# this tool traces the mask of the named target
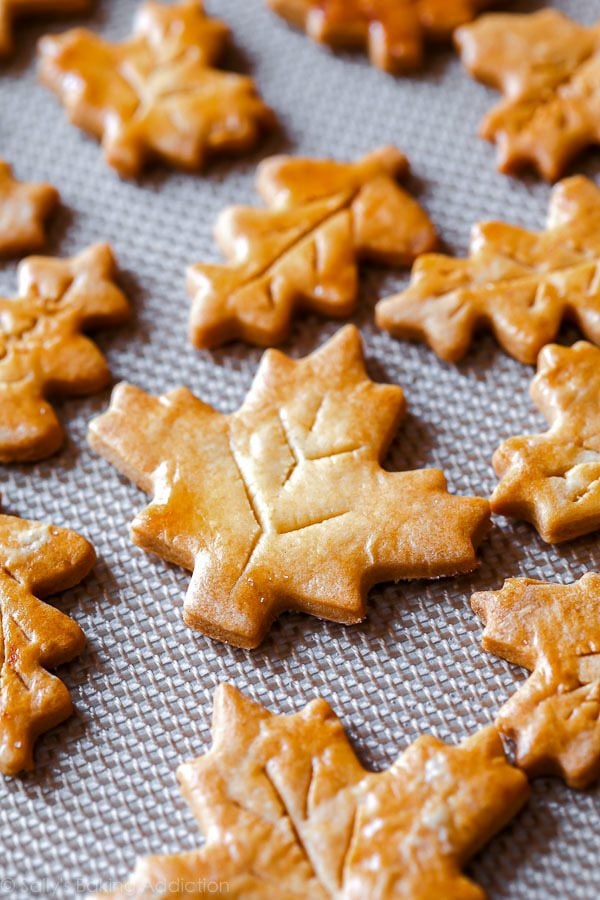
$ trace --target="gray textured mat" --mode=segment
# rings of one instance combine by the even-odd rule
[[[476,576],[438,583],[391,586],[372,592],[368,622],[349,629],[302,616],[283,617],[259,651],[251,653],[224,647],[184,628],[179,612],[189,575],[131,546],[127,525],[145,498],[85,446],[86,422],[107,406],[108,393],[59,406],[71,439],[61,454],[39,466],[4,469],[0,474],[5,510],[79,529],[93,541],[101,558],[91,578],[59,602],[84,628],[90,644],[80,659],[61,670],[75,697],[76,715],[38,742],[36,774],[0,784],[0,896],[68,898],[127,874],[137,855],[194,847],[199,835],[174,782],[176,764],[208,748],[213,688],[226,679],[279,712],[292,711],[318,693],[333,702],[365,762],[382,767],[421,732],[429,731],[455,741],[488,721],[525,672],[479,652],[481,627],[467,604],[472,590],[499,587],[504,577],[517,574],[569,582],[600,563],[597,536],[555,548],[544,545],[529,526],[500,520],[481,551],[482,565]],[[224,412],[236,408],[249,385],[261,352],[239,345],[212,354],[195,352],[186,342],[187,303],[182,276],[187,262],[218,259],[210,232],[219,210],[230,202],[254,203],[253,171],[262,154],[213,166],[204,178],[156,171],[136,183],[123,183],[103,164],[98,146],[67,124],[62,108],[34,79],[34,41],[46,31],[60,31],[66,25],[55,22],[20,29],[18,56],[0,71],[0,154],[15,163],[20,178],[51,180],[62,192],[65,208],[52,230],[52,251],[66,256],[98,240],[110,240],[119,256],[125,286],[136,308],[136,324],[102,339],[115,375],[156,392],[184,383]],[[473,221],[497,217],[535,228],[544,222],[549,188],[536,179],[512,180],[495,173],[492,148],[475,138],[477,123],[496,95],[471,81],[451,53],[439,53],[419,77],[397,81],[371,68],[362,56],[332,56],[263,10],[262,0],[211,0],[206,7],[231,23],[238,41],[233,63],[254,73],[266,98],[279,112],[286,134],[265,149],[351,158],[385,142],[395,142],[412,159],[414,184],[452,252],[464,252]],[[373,377],[403,385],[411,410],[388,458],[391,467],[442,466],[454,492],[489,494],[495,483],[489,459],[502,438],[544,426],[526,396],[532,371],[503,355],[490,338],[483,338],[460,367],[446,366],[425,348],[396,342],[373,327],[372,309],[376,299],[404,282],[404,276],[373,272],[365,276],[358,322],[365,337]],[[476,860],[470,871],[495,900],[596,899],[600,894],[600,792],[573,793],[554,780],[537,781],[529,807]],[[104,0],[91,24],[112,37],[127,35],[136,0]],[[303,356],[338,327],[310,317],[297,323],[286,351]],[[566,0],[552,4],[589,23],[600,16],[599,0]],[[14,266],[0,268],[0,291],[13,293]],[[599,172],[599,152],[583,158],[577,170]]]

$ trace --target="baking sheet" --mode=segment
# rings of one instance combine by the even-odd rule
[[[481,570],[471,577],[374,589],[367,622],[351,629],[295,614],[281,618],[260,650],[251,653],[220,645],[183,627],[180,610],[190,575],[134,548],[128,537],[128,524],[145,497],[85,445],[86,422],[107,407],[109,391],[92,398],[58,404],[70,441],[59,455],[38,465],[3,468],[0,475],[5,511],[79,529],[96,545],[100,560],[88,580],[57,603],[84,628],[89,644],[80,658],[60,670],[75,699],[76,715],[38,741],[36,773],[0,784],[0,897],[73,897],[126,877],[138,855],[191,849],[198,844],[198,830],[175,784],[175,766],[209,748],[213,690],[227,680],[279,713],[295,711],[316,694],[328,699],[342,719],[363,761],[377,768],[387,766],[406,745],[424,731],[454,742],[492,720],[497,708],[525,677],[524,671],[479,651],[481,627],[467,603],[472,590],[498,588],[508,575],[570,582],[600,564],[597,536],[556,547],[545,546],[530,526],[499,519],[481,550]],[[110,240],[122,266],[122,283],[135,306],[135,324],[100,338],[116,376],[158,393],[183,383],[223,412],[240,404],[259,362],[260,350],[240,345],[201,354],[186,343],[188,303],[182,282],[186,263],[220,259],[211,238],[215,217],[227,203],[256,203],[252,180],[256,164],[269,151],[352,158],[390,141],[409,155],[415,173],[410,185],[430,212],[450,253],[465,253],[470,226],[479,219],[500,218],[532,228],[543,225],[550,189],[536,178],[510,179],[494,172],[494,149],[475,137],[478,121],[498,95],[469,80],[450,51],[437,53],[419,76],[396,80],[370,67],[362,54],[331,55],[267,12],[261,0],[207,0],[206,9],[231,23],[237,43],[229,63],[255,75],[265,98],[278,110],[284,131],[249,157],[215,164],[199,178],[157,169],[136,183],[123,182],[103,163],[98,145],[68,124],[60,104],[35,81],[34,48],[38,36],[67,26],[56,21],[19,28],[19,53],[0,71],[0,152],[23,179],[52,181],[60,190],[65,204],[52,227],[51,252],[69,255],[98,240]],[[387,460],[391,468],[443,467],[453,492],[488,495],[496,484],[489,460],[495,447],[508,436],[545,428],[526,394],[533,370],[506,357],[488,336],[481,338],[460,366],[445,365],[426,348],[398,342],[373,326],[375,300],[407,283],[406,273],[366,272],[359,311],[354,319],[364,334],[372,377],[404,386],[410,409]],[[600,895],[600,790],[576,793],[551,779],[537,781],[528,808],[478,856],[469,871],[493,898],[592,900]],[[136,0],[105,0],[88,22],[111,39],[127,36]],[[337,330],[337,324],[313,317],[299,319],[284,350],[295,356],[307,354]],[[564,0],[550,4],[587,23],[600,17],[600,2]],[[15,289],[15,266],[0,267],[0,291],[10,295]],[[594,175],[599,172],[600,152],[578,160],[577,170]],[[543,4],[515,3],[515,9],[528,11]]]

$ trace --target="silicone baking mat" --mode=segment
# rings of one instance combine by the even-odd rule
[[[281,714],[298,709],[317,694],[327,698],[341,717],[363,761],[377,768],[388,765],[407,744],[425,731],[454,742],[492,720],[497,708],[525,677],[524,671],[480,651],[481,626],[467,602],[473,589],[498,588],[508,575],[569,582],[600,564],[597,536],[554,547],[545,545],[530,526],[499,519],[481,549],[481,568],[473,577],[381,587],[371,593],[367,622],[351,629],[295,614],[281,617],[260,649],[251,653],[223,646],[185,628],[180,615],[189,574],[133,547],[127,525],[146,498],[85,445],[86,423],[108,405],[109,391],[93,398],[58,404],[70,441],[58,456],[35,466],[3,468],[0,474],[5,511],[79,529],[96,545],[100,560],[85,583],[56,602],[82,625],[89,643],[81,657],[61,671],[77,706],[73,718],[38,741],[35,774],[0,782],[0,895],[13,898],[77,896],[125,877],[138,855],[194,848],[200,835],[175,783],[175,766],[209,748],[212,699],[216,685],[227,680]],[[34,58],[37,37],[73,24],[54,21],[19,28],[19,53],[0,70],[0,155],[13,162],[21,179],[52,181],[60,190],[65,204],[52,228],[51,252],[69,255],[100,239],[112,242],[122,268],[122,283],[135,307],[135,324],[100,338],[116,377],[158,393],[183,383],[223,412],[241,403],[261,356],[257,349],[237,344],[213,353],[195,351],[187,342],[186,263],[219,259],[211,234],[216,215],[227,203],[257,203],[252,182],[256,164],[266,154],[280,151],[351,159],[383,143],[394,142],[410,156],[414,174],[411,185],[430,212],[450,253],[465,253],[471,224],[494,217],[536,229],[544,223],[550,188],[532,176],[513,180],[495,173],[493,148],[476,138],[477,124],[498,95],[469,80],[451,51],[436,53],[420,75],[397,80],[370,67],[362,54],[332,55],[265,10],[262,0],[207,0],[206,9],[231,23],[237,43],[229,65],[252,73],[283,123],[283,132],[250,157],[216,164],[199,177],[157,170],[134,182],[123,182],[103,163],[98,145],[68,124],[60,104],[36,82]],[[442,467],[453,492],[489,495],[496,481],[489,462],[496,445],[508,436],[545,428],[527,395],[532,370],[505,356],[488,336],[480,338],[462,365],[445,365],[425,347],[395,341],[373,325],[374,302],[407,282],[407,274],[366,273],[356,322],[364,335],[372,377],[404,386],[410,409],[387,460],[390,468]],[[550,779],[536,781],[529,806],[476,859],[469,870],[494,900],[584,900],[600,896],[600,791],[577,793]],[[87,23],[112,39],[128,35],[136,0],[105,0]],[[310,317],[298,320],[284,350],[298,357],[320,345],[339,325]],[[600,16],[600,1],[568,0],[551,4],[588,23]],[[9,296],[15,289],[15,268],[0,268],[0,290]],[[577,171],[596,174],[600,155],[592,153],[577,162]],[[515,9],[530,11],[536,4],[516,2]]]

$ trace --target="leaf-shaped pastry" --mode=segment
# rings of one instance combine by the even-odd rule
[[[0,257],[9,256],[16,256],[41,249],[46,242],[45,223],[60,201],[58,191],[51,185],[43,182],[39,184],[20,182],[15,179],[10,164],[0,159]]]
[[[124,43],[111,43],[85,29],[75,29],[58,36],[48,36],[40,42],[40,79],[62,99],[71,122],[101,140],[106,161],[125,177],[138,175],[148,160],[157,159],[182,169],[195,170],[201,168],[208,154],[245,151],[253,146],[264,131],[275,126],[275,115],[261,100],[251,78],[214,69],[229,41],[229,29],[222,21],[205,16],[201,0],[186,0],[173,5],[150,2],[143,4],[136,15],[132,37]]]
[[[584,788],[600,776],[600,575],[589,573],[573,584],[564,585],[517,578],[507,580],[500,591],[473,594],[471,605],[486,625],[483,637],[483,647],[490,652],[530,670],[534,673],[501,709],[496,720],[497,727],[515,743],[516,761],[531,776],[552,774],[562,776],[571,787]]]
[[[47,396],[80,396],[100,390],[110,381],[110,375],[106,361],[98,348],[83,332],[123,323],[130,318],[130,308],[126,298],[115,283],[116,265],[110,246],[101,244],[89,248],[75,257],[65,260],[48,257],[29,257],[20,264],[18,271],[18,297],[0,299],[0,462],[40,460],[56,451],[63,443],[63,430]]]
[[[0,514],[0,772],[10,776],[33,767],[33,744],[40,734],[58,724],[71,714],[72,704],[68,691],[62,682],[46,671],[69,661],[81,652],[85,642],[82,631],[74,621],[38,598],[72,587],[84,578],[95,562],[95,551],[85,539],[72,531]]]
[[[483,499],[450,496],[440,470],[391,473],[379,466],[404,412],[403,392],[397,386],[374,384],[366,375],[358,329],[348,325],[320,350],[297,362],[274,350],[267,351],[244,405],[234,415],[222,415],[182,388],[157,399],[128,384],[116,387],[110,410],[90,424],[90,444],[145,491],[154,494],[154,501],[133,521],[132,534],[136,544],[194,572],[185,603],[186,623],[213,637],[244,647],[258,646],[274,618],[285,609],[299,610],[346,624],[364,619],[366,590],[375,582],[393,579],[431,578],[471,571],[477,564],[474,547],[488,526],[489,504]]]
[[[492,5],[493,0],[267,0],[268,6],[296,27],[304,29],[313,40],[335,47],[367,48],[372,64],[395,75],[419,66],[423,63],[425,43],[450,40],[453,30],[474,18],[478,12]]]
[[[422,207],[398,185],[397,179],[408,172],[408,160],[394,147],[382,147],[353,164],[278,156],[260,164],[256,187],[270,209],[264,210],[236,206],[226,209],[217,222],[215,234],[219,246],[230,262],[225,266],[198,264],[188,269],[188,289],[193,299],[189,337],[197,347],[211,347],[238,338],[260,345],[276,345],[288,335],[294,310],[301,308],[340,318],[350,315],[356,304],[358,293],[357,261],[373,261],[389,265],[409,265],[418,254],[435,247],[436,231]]]
[[[536,233],[501,222],[486,222],[475,226],[471,237],[469,258],[457,259],[439,254],[427,254],[420,257],[413,267],[411,282],[406,290],[379,303],[376,310],[377,323],[396,337],[424,341],[443,359],[455,361],[463,357],[470,347],[475,331],[484,328],[492,331],[504,350],[521,362],[533,364],[543,346],[556,338],[564,319],[573,319],[591,341],[600,342],[600,189],[589,179],[577,176],[562,181],[552,191],[546,231]]]
[[[560,177],[569,162],[583,149],[600,141],[600,116],[598,110],[597,87],[600,76],[600,23],[585,27],[571,20],[557,10],[544,9],[528,15],[491,14],[459,29],[454,36],[465,66],[474,77],[501,90],[505,99],[487,115],[480,128],[481,137],[496,143],[498,150],[498,167],[502,172],[513,173],[528,165],[534,166],[545,179],[553,181]]]
[[[552,424],[546,433],[509,438],[494,453],[493,464],[500,481],[491,499],[492,510],[496,513],[532,522],[545,542],[557,543],[600,529],[600,349],[586,342],[579,342],[571,347],[548,345],[540,354],[537,374],[531,385],[531,397]]]
[[[315,700],[294,716],[277,716],[246,699],[231,686],[223,686],[217,690],[213,723],[213,748],[208,754],[180,767],[178,775],[185,796],[208,840],[204,849],[171,856],[151,857],[140,861],[130,882],[103,899],[199,896],[213,892],[245,900],[251,898],[377,900],[394,897],[428,900],[483,900],[484,892],[461,872],[461,866],[516,814],[528,797],[527,777],[506,762],[499,736],[494,728],[485,728],[454,747],[429,736],[418,738],[387,771],[373,775],[360,766],[340,722],[324,700]]]

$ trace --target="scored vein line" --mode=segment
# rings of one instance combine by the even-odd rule
[[[335,519],[343,517],[349,514],[349,509],[340,513],[335,513],[301,525],[279,531],[279,535],[286,535],[313,527]]]
[[[365,445],[356,445],[356,446],[345,448],[318,456],[306,456],[305,458],[307,462],[315,461],[319,461],[327,459],[333,459],[340,456],[352,454],[363,449],[367,449]]]
[[[259,507],[243,473],[241,466],[237,458],[234,446],[231,438],[229,441],[229,449],[247,498],[257,524],[264,533],[267,529],[261,514]]]
[[[296,839],[297,844],[300,851],[303,855],[312,872],[313,876],[321,883],[312,860],[308,848],[303,841],[299,832],[298,828],[284,799],[277,787],[266,766],[262,769],[268,782],[271,786],[281,805],[285,815],[289,822]]]
[[[319,403],[314,413],[313,419],[309,429],[308,430],[308,434],[311,434],[314,430],[317,423],[318,418],[325,401],[327,395],[323,394],[320,399]]]
[[[245,494],[259,530],[254,537],[245,563],[230,592],[230,597],[234,593],[248,569],[250,563],[261,541],[265,536],[267,530],[260,514],[258,507],[238,461],[231,437],[229,443],[229,447],[232,458],[243,486]]]
[[[499,284],[508,283],[515,289],[526,287],[532,282],[531,287],[538,291],[552,285],[552,276],[562,275],[568,277],[584,266],[581,262],[577,262],[572,265],[560,267],[552,270],[546,273],[540,273],[539,269],[533,268],[531,272],[524,275],[505,276],[492,283],[494,288]],[[486,285],[481,285],[474,288],[474,293],[478,293],[487,296],[491,289]],[[463,290],[463,287],[449,289],[439,296],[444,296]],[[577,306],[576,302],[572,302],[573,307]],[[534,304],[535,297],[530,306]]]
[[[348,866],[350,850],[354,840],[358,824],[358,808],[355,806],[353,813],[346,846],[340,861],[340,869],[338,879],[339,888],[343,888],[346,878],[346,871]]]
[[[258,532],[254,537],[245,562],[240,573],[232,587],[229,595],[232,597],[240,584],[250,565],[252,559],[264,535],[262,532]]]
[[[318,221],[303,229],[300,234],[290,239],[272,261],[256,272],[243,279],[237,289],[233,292],[232,297],[246,286],[270,274],[274,267],[299,245],[326,224],[337,215],[351,207],[357,192],[355,191],[344,194],[332,210],[328,210]]]
[[[278,416],[286,444],[293,459],[293,461],[287,471],[281,486],[283,488],[290,479],[295,471],[302,461],[303,458],[300,452],[292,440],[291,435],[288,430],[287,424],[285,420],[285,410],[281,409],[278,413]]]
[[[596,54],[596,50],[592,48],[578,63],[574,71],[566,73],[556,84],[552,85],[552,89],[555,95],[560,91],[563,92],[568,88],[572,88],[577,81],[581,79],[582,75],[581,70],[588,67],[593,61]],[[548,108],[555,100],[554,96],[550,100],[546,99],[540,101],[529,118],[528,125],[533,125],[535,121],[546,113]],[[537,67],[538,66],[534,66],[534,71]]]

